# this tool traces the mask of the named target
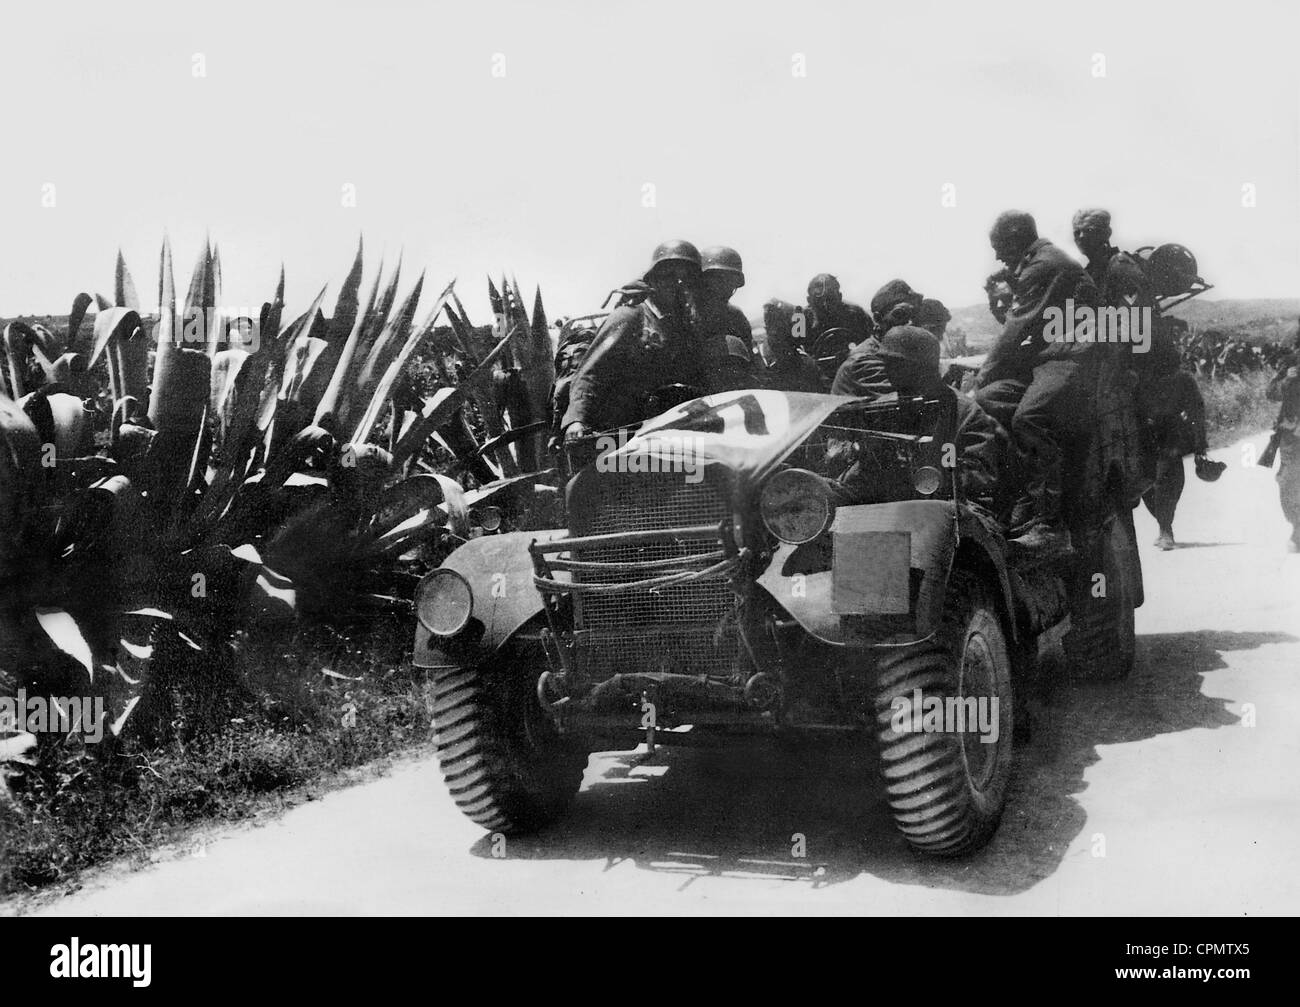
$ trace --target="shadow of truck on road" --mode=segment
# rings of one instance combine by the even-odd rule
[[[1019,749],[1007,814],[985,849],[957,861],[938,861],[917,856],[894,829],[869,737],[801,748],[755,740],[743,748],[659,748],[655,754],[610,753],[595,757],[586,783],[565,820],[538,834],[508,839],[510,859],[570,861],[605,860],[608,869],[629,862],[644,870],[681,876],[683,889],[702,877],[783,880],[816,889],[871,875],[890,882],[987,895],[1013,895],[1027,890],[1052,875],[1087,824],[1085,810],[1076,796],[1086,789],[1085,771],[1099,759],[1098,746],[1137,742],[1180,731],[1238,725],[1240,719],[1226,708],[1231,701],[1202,694],[1203,674],[1228,667],[1221,654],[1297,640],[1285,633],[1202,631],[1139,636],[1137,670],[1125,683],[1068,683],[1060,653],[1044,655],[1042,676],[1027,699],[1033,714],[1033,737]],[[475,856],[492,857],[493,836],[486,835],[472,847]]]

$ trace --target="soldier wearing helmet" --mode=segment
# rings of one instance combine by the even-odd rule
[[[717,335],[733,336],[741,340],[752,353],[753,343],[752,328],[744,313],[729,301],[734,293],[745,284],[742,259],[737,251],[725,246],[711,246],[701,251],[701,322],[705,338]]]
[[[1135,399],[1143,434],[1142,453],[1145,472],[1154,484],[1143,496],[1144,503],[1158,522],[1159,532],[1154,544],[1163,551],[1175,548],[1172,521],[1185,484],[1183,457],[1191,452],[1202,458],[1206,451],[1204,424],[1205,406],[1195,381],[1181,369],[1173,328],[1160,317],[1158,293],[1136,257],[1111,245],[1111,214],[1102,208],[1077,210],[1071,221],[1075,244],[1087,259],[1087,271],[1098,288],[1101,306],[1124,310],[1134,308],[1149,310],[1154,337],[1144,352],[1131,352],[1128,363],[1137,379]]]
[[[617,307],[604,322],[570,387],[569,403],[560,425],[567,442],[587,435],[644,420],[645,403],[654,390],[666,385],[681,384],[704,390],[707,378],[703,369],[696,335],[698,322],[698,295],[701,279],[701,256],[693,244],[677,239],[656,247],[644,278],[650,292],[639,304]]]
[[[1066,450],[1086,434],[1095,405],[1094,343],[1074,341],[1072,330],[1059,338],[1048,334],[1049,309],[1063,314],[1068,303],[1096,307],[1096,285],[1080,265],[1046,239],[1039,237],[1033,216],[1022,211],[1006,211],[997,218],[988,236],[995,255],[1007,268],[1013,299],[1002,331],[977,376],[976,398],[980,405],[1009,430],[1024,479],[1027,496],[1021,519],[1011,529],[1016,550],[1045,557],[1069,550],[1071,544],[1062,509]]]
[[[848,343],[859,344],[872,336],[872,325],[870,317],[864,309],[857,305],[844,301],[838,279],[829,273],[815,275],[809,283],[807,290],[808,303],[803,313],[804,347],[810,351],[822,336],[834,329],[846,330]]]

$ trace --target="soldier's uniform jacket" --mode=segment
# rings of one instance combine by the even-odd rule
[[[719,374],[727,368],[727,336],[734,336],[741,340],[752,356],[754,350],[752,328],[744,313],[734,305],[726,303],[722,311],[701,309],[699,324],[700,334],[699,356],[706,375],[705,392],[727,390],[721,386],[727,383]]]
[[[823,391],[823,384],[816,362],[802,351],[797,351],[783,359],[772,362],[765,361],[761,376],[763,387],[790,392],[812,392],[819,393]]]
[[[1164,319],[1159,310],[1159,300],[1149,278],[1136,256],[1111,246],[1105,256],[1089,262],[1086,270],[1098,288],[1100,304],[1112,307],[1134,307],[1151,309],[1153,339],[1150,349],[1145,353],[1130,353],[1131,365],[1143,381],[1148,380],[1155,362],[1161,358],[1163,350],[1172,349],[1176,347],[1176,331],[1174,318]]]
[[[879,342],[873,337],[869,337],[852,350],[836,372],[831,389],[832,394],[869,397],[873,398],[890,393],[893,389],[884,368],[883,360],[878,356]]]
[[[702,311],[701,326],[707,336],[734,336],[740,339],[752,352],[753,346],[752,326],[742,310],[728,301],[723,307],[720,313],[715,309],[711,311],[707,309]]]
[[[1156,309],[1157,303],[1153,287],[1135,255],[1110,247],[1105,256],[1089,262],[1086,270],[1098,289],[1100,303],[1112,306],[1131,305]]]
[[[1154,438],[1154,442],[1163,453],[1179,457],[1191,453],[1205,453],[1208,449],[1205,422],[1205,406],[1195,379],[1189,372],[1179,369],[1172,372],[1147,378],[1151,386],[1143,419]]]
[[[1070,300],[1076,308],[1083,306],[1096,308],[1099,299],[1096,285],[1082,266],[1046,239],[1040,238],[1032,243],[1013,271],[1010,283],[1014,296],[1003,331],[994,344],[984,365],[982,384],[1004,377],[1027,377],[1036,365],[1051,360],[1084,360],[1090,356],[1096,344],[1059,340],[1049,343],[1044,337],[1044,330],[1048,323],[1047,309],[1056,308],[1064,312]]]
[[[660,311],[651,298],[639,304],[614,310],[605,320],[569,389],[569,404],[561,424],[561,430],[578,421],[593,430],[605,430],[641,421],[646,395],[664,385],[679,383],[706,389],[706,382],[696,342],[689,330],[681,329]]]

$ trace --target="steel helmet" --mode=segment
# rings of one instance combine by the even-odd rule
[[[909,363],[938,375],[940,356],[940,343],[937,337],[926,329],[913,325],[901,325],[890,328],[881,339],[877,354],[883,358],[892,358]]]
[[[1212,482],[1217,481],[1227,467],[1224,462],[1212,460],[1204,456],[1197,456],[1194,461],[1195,473],[1202,481]]]
[[[703,250],[701,254],[703,272],[720,271],[734,273],[742,287],[745,281],[741,257],[737,251],[725,246],[712,246]]]
[[[701,255],[695,246],[689,242],[682,240],[671,240],[658,245],[652,254],[650,266],[645,274],[646,280],[661,263],[673,261],[689,263],[698,269],[701,265]]]
[[[1187,292],[1193,285],[1203,283],[1199,278],[1197,262],[1192,252],[1184,246],[1168,242],[1152,250],[1146,258],[1147,271],[1159,296],[1173,296]]]

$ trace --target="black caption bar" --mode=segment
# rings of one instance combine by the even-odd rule
[[[1018,982],[1041,980],[1075,991],[1123,987],[1237,988],[1286,978],[1284,920],[1201,918],[1115,920],[934,918],[827,920],[821,927],[806,919],[790,926],[775,918],[743,926],[736,920],[721,930],[715,921],[629,919],[620,940],[606,922],[598,929],[581,920],[563,923],[575,933],[541,932],[529,922],[440,919],[21,919],[4,926],[6,993],[98,993],[112,987],[123,996],[199,991],[288,989],[297,994],[398,991],[449,970],[489,966],[496,995],[502,978],[553,977],[561,955],[586,983],[603,973],[615,974],[628,957],[661,956],[669,939],[681,955],[691,946],[689,931],[697,924],[709,940],[708,959],[716,965],[734,949],[727,990],[763,980],[747,955],[757,938],[769,945],[773,955],[763,973],[786,955],[792,969],[817,959],[829,965],[849,951],[856,970],[869,968],[873,990],[896,985],[903,992],[923,974],[928,989],[974,989],[1000,973]],[[393,962],[405,962],[415,970],[393,971]],[[503,976],[500,966],[503,954],[511,961]]]

